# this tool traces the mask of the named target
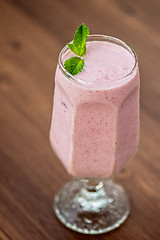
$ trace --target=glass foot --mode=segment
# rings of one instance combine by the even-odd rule
[[[75,231],[85,234],[99,234],[103,233],[108,232],[120,226],[126,219],[130,211],[130,207],[127,195],[122,187],[115,183],[110,180],[104,180],[100,181],[96,180],[82,179],[84,180],[74,180],[70,182],[63,186],[55,197],[54,207],[56,215],[61,222],[67,227]]]

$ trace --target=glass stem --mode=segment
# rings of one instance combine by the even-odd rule
[[[103,181],[86,179],[82,179],[80,180],[82,183],[82,187],[78,194],[76,196],[75,201],[79,203],[80,208],[82,211],[91,212],[98,212],[107,206],[108,204],[111,200],[108,198],[107,197],[106,193],[103,187]]]

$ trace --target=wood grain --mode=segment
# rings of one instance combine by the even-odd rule
[[[122,227],[110,233],[98,236],[99,239],[129,240],[157,240],[160,235],[160,188],[159,184],[160,168],[160,151],[159,147],[160,139],[160,84],[159,80],[160,72],[160,14],[160,2],[156,0],[149,1],[145,0],[138,1],[114,0],[107,1],[103,0],[83,0],[79,1],[73,0],[34,0],[30,1],[24,0],[0,0],[0,124],[0,240],[42,240],[48,240],[97,239],[97,236],[85,236],[66,229],[56,218],[52,209],[53,197],[57,190],[70,178],[51,149],[48,138],[52,108],[52,104],[54,84],[54,75],[58,54],[65,43],[71,40],[76,27],[83,22],[91,29],[91,33],[100,33],[118,37],[130,44],[135,50],[139,58],[141,78],[141,138],[139,151],[136,156],[117,177],[116,180],[124,185],[130,195],[132,206],[131,215]]]

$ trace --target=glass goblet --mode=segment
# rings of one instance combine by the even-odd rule
[[[86,234],[98,234],[110,231],[120,226],[126,219],[130,211],[130,206],[126,192],[122,187],[111,180],[113,176],[121,170],[137,150],[139,138],[139,80],[138,62],[135,52],[125,43],[117,38],[101,35],[90,35],[87,39],[87,47],[94,42],[111,44],[116,47],[120,47],[129,53],[134,62],[132,69],[124,76],[114,79],[108,79],[105,81],[86,81],[72,75],[65,70],[64,62],[71,52],[66,45],[60,53],[55,78],[55,90],[52,119],[50,133],[50,141],[53,149],[69,173],[73,176],[73,180],[62,187],[55,197],[54,206],[55,212],[59,220],[67,227],[75,231]]]

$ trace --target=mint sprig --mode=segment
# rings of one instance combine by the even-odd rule
[[[67,71],[73,75],[75,75],[82,71],[84,66],[84,61],[81,57],[86,54],[86,41],[87,37],[89,34],[89,29],[84,25],[86,24],[82,24],[82,25],[78,27],[75,33],[73,41],[73,44],[69,43],[67,44],[70,50],[75,53],[75,54],[80,57],[72,57],[68,59],[64,62],[64,66]]]

